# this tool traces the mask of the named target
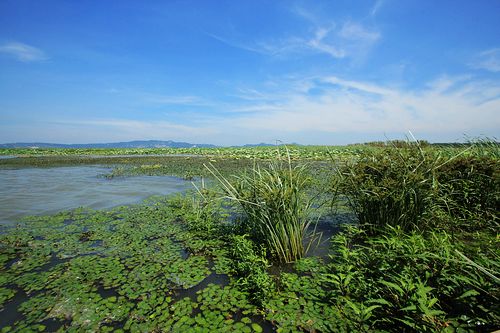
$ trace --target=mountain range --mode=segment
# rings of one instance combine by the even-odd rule
[[[201,148],[215,148],[219,146],[208,144],[195,144],[184,142],[178,142],[170,140],[166,141],[156,140],[143,140],[139,141],[118,142],[110,143],[99,143],[77,144],[60,144],[54,143],[32,142],[28,142],[8,143],[0,144],[0,148],[192,148],[196,147]],[[257,144],[246,144],[238,147],[256,147],[275,146],[275,144],[263,143],[259,143]],[[293,143],[290,145],[297,145],[299,144]]]
[[[43,142],[15,143],[10,143],[0,144],[0,148],[75,148],[191,148],[195,147],[206,148],[213,148],[217,146],[210,144],[193,144],[185,142],[179,142],[168,140],[169,141],[153,140],[149,140],[145,141],[132,141],[126,142],[104,143],[73,144],[41,143]]]

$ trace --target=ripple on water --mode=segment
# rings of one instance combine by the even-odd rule
[[[184,191],[192,186],[190,182],[172,176],[143,176],[108,179],[98,176],[104,173],[109,173],[109,168],[90,166],[82,167],[31,168],[13,169],[0,169],[0,220],[0,224],[11,224],[23,217],[29,215],[42,215],[51,214],[64,210],[72,209],[83,206],[95,209],[108,209],[116,206],[137,203],[153,195],[165,195]]]

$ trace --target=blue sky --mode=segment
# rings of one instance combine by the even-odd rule
[[[30,141],[68,143],[107,142],[150,139],[171,140],[228,145],[262,142],[296,142],[304,144],[340,144],[405,137],[409,130],[418,138],[438,142],[464,140],[464,135],[500,137],[500,0],[466,1],[377,0],[369,1],[201,1],[49,1],[2,0],[0,4],[0,142]]]

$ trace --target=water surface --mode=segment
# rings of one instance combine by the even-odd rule
[[[106,209],[120,205],[137,203],[153,195],[165,195],[186,190],[192,186],[189,182],[176,177],[164,176],[140,176],[108,179],[99,176],[110,172],[110,168],[90,166],[82,167],[31,168],[13,169],[0,169],[0,224],[10,224],[27,215],[40,215],[51,214],[64,210],[76,208],[82,206],[98,209]]]

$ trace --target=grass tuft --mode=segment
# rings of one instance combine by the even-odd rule
[[[208,169],[220,184],[226,198],[237,202],[245,214],[245,218],[241,222],[241,226],[244,232],[249,233],[256,242],[264,245],[269,253],[278,261],[287,263],[296,261],[304,256],[317,236],[315,230],[311,231],[312,221],[309,217],[312,201],[306,192],[310,181],[304,165],[293,166],[288,152],[284,158],[280,157],[270,162],[268,168],[262,168],[256,164],[248,173],[234,177],[235,181],[231,182],[226,178],[211,164],[207,165]]]

